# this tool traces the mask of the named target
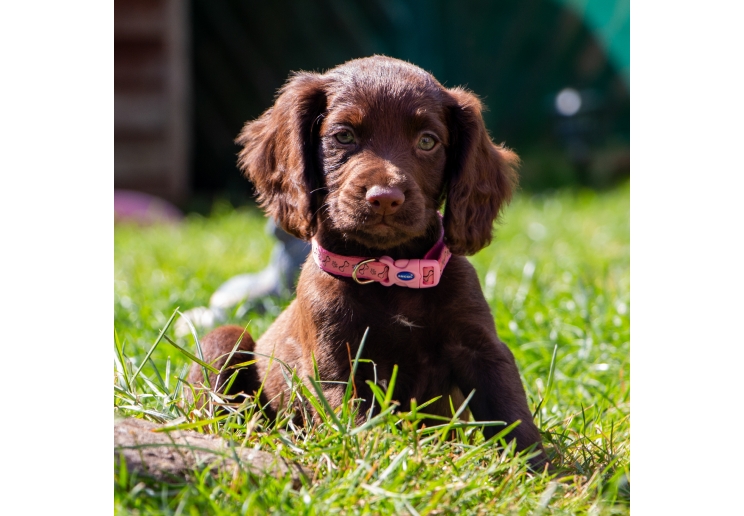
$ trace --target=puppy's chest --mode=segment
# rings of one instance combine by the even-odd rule
[[[414,334],[419,335],[436,326],[437,306],[419,292],[395,291],[396,287],[379,287],[367,290],[363,287],[348,289],[352,292],[339,292],[331,307],[317,307],[313,314],[316,324],[329,330],[328,336],[347,337],[369,328],[377,333],[384,333],[390,338],[408,339]]]
[[[333,310],[322,310],[315,314],[316,322],[321,346],[333,349],[343,348],[346,356],[346,343],[354,353],[365,332],[368,331],[364,355],[382,362],[390,361],[399,363],[428,361],[431,354],[437,354],[446,341],[441,318],[441,309],[426,296],[420,292],[372,291],[357,289],[354,294],[341,296]]]

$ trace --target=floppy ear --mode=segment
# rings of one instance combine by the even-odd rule
[[[243,148],[239,153],[238,165],[256,188],[260,205],[285,231],[307,241],[316,231],[316,221],[315,217],[321,196],[317,191],[321,187],[316,152],[318,139],[319,119],[326,107],[325,79],[321,75],[305,72],[294,74],[280,90],[274,105],[255,121],[246,123],[236,140]]]
[[[467,255],[474,254],[491,242],[493,223],[502,208],[509,202],[518,182],[517,168],[520,160],[515,153],[501,145],[495,145],[491,140],[483,123],[481,102],[475,95],[461,88],[454,88],[446,91],[454,101],[449,110],[450,142],[447,153],[447,197],[444,216],[445,242],[454,254]]]

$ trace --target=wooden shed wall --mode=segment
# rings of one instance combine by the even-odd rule
[[[114,29],[115,47],[115,79],[114,84],[115,120],[115,161],[114,178],[115,188],[137,190],[160,196],[175,202],[182,202],[190,194],[190,178],[188,148],[188,139],[190,134],[189,115],[188,24],[188,3],[178,0],[116,0]]]

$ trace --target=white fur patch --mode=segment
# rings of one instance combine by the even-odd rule
[[[422,328],[422,326],[416,324],[412,321],[400,314],[398,314],[392,318],[394,322],[402,325],[403,326],[410,328]]]

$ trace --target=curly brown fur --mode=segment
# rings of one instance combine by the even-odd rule
[[[477,421],[522,422],[509,434],[520,450],[533,446],[541,453],[533,463],[545,463],[540,433],[534,425],[513,355],[497,336],[493,317],[483,296],[475,270],[463,256],[477,252],[491,241],[493,224],[517,185],[517,155],[491,141],[483,122],[479,98],[462,88],[447,89],[422,69],[395,59],[378,56],[350,61],[323,74],[295,73],[280,91],[273,107],[244,127],[236,142],[243,146],[238,163],[256,187],[261,205],[287,231],[307,240],[313,235],[325,249],[341,255],[419,258],[436,242],[443,223],[438,214],[446,200],[443,219],[445,239],[453,254],[437,287],[422,290],[376,284],[363,285],[321,271],[309,257],[300,275],[296,298],[257,342],[256,373],[234,389],[253,393],[256,378],[265,378],[263,396],[275,410],[281,406],[289,389],[279,361],[294,369],[302,380],[313,375],[313,356],[323,382],[345,382],[350,374],[349,347],[354,355],[366,328],[370,329],[362,357],[373,361],[360,364],[354,381],[362,401],[361,419],[373,399],[366,380],[390,381],[394,364],[400,366],[393,396],[405,411],[413,398],[421,403],[438,396],[459,398],[475,391],[468,407]],[[214,357],[233,348],[238,330],[217,330],[204,340],[207,355]],[[341,404],[344,386],[336,383],[324,383],[324,394],[333,406]],[[433,409],[450,417],[448,402]],[[497,432],[490,426],[483,429],[488,438]]]

